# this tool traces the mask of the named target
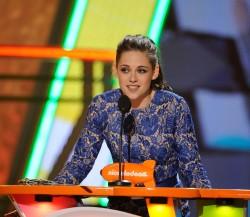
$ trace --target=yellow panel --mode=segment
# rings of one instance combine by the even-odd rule
[[[115,49],[118,43],[125,35],[130,34],[135,34],[137,33],[146,34],[152,17],[155,4],[157,0],[93,0],[89,0],[88,6],[81,29],[79,35],[77,46],[83,48]]]
[[[59,117],[64,120],[68,121],[73,124],[75,124],[79,118],[82,113],[83,109],[83,105],[82,102],[60,102],[56,116],[57,118]]]
[[[83,95],[83,83],[81,79],[84,75],[83,69],[83,62],[80,60],[72,60],[67,77],[79,78],[79,80],[67,80],[65,81],[63,89],[61,98],[63,98],[82,99]],[[78,119],[82,112],[83,106],[82,101],[75,102],[73,101],[71,102],[59,102],[56,114],[56,116],[68,121],[72,123],[75,123]]]

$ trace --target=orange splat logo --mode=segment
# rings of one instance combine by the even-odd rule
[[[155,186],[154,173],[154,169],[156,162],[153,160],[147,160],[142,163],[138,164],[139,163],[122,163],[121,166],[121,170],[122,180],[126,180],[130,181],[132,185],[140,184],[144,184],[145,187],[151,187]],[[101,170],[101,174],[106,181],[111,182],[115,181],[119,179],[119,163],[114,163],[108,165]]]

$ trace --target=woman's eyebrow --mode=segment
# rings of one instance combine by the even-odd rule
[[[139,65],[138,68],[150,68],[147,66],[143,65]]]

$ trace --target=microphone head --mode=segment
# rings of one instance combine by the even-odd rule
[[[122,113],[123,114],[128,113],[131,107],[131,103],[129,99],[126,95],[121,95],[121,96],[118,101],[118,105],[119,109]]]

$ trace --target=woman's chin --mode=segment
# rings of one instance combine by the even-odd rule
[[[126,94],[131,101],[137,101],[138,100],[138,96],[137,96],[133,94]]]

